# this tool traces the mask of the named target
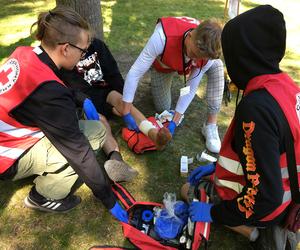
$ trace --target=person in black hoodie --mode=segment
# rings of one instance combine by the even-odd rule
[[[226,24],[222,33],[222,47],[228,74],[237,87],[243,91],[243,97],[237,107],[234,117],[222,143],[220,154],[217,164],[212,164],[196,168],[188,178],[188,182],[192,185],[196,184],[202,177],[212,174],[210,179],[213,183],[220,200],[214,203],[192,202],[189,209],[191,221],[201,221],[219,223],[230,227],[234,230],[248,236],[252,241],[256,240],[263,231],[256,228],[269,228],[274,225],[279,225],[284,219],[288,206],[291,202],[291,195],[287,169],[286,141],[290,130],[293,138],[297,166],[300,165],[300,89],[287,74],[280,69],[279,64],[285,53],[286,41],[286,31],[284,18],[281,12],[269,5],[263,5],[252,9],[231,20]],[[270,239],[267,248],[271,250],[275,243]]]

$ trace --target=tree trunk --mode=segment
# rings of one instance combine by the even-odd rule
[[[56,0],[56,4],[59,5],[63,5],[68,6],[72,8],[82,16],[90,25],[95,34],[93,35],[98,38],[102,40],[103,40],[104,36],[103,35],[103,23],[101,9],[101,0]]]

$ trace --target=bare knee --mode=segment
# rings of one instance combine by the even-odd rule
[[[122,95],[118,92],[114,90],[112,91],[111,91],[107,97],[106,101],[111,105],[116,108],[117,111],[121,110],[123,107]]]
[[[100,120],[103,124],[103,126],[104,124],[106,128],[108,126],[109,127],[110,126],[107,119],[104,115],[101,114]]]
[[[188,193],[190,186],[190,184],[189,183],[185,183],[181,188],[181,196],[182,200],[187,201],[188,201]]]

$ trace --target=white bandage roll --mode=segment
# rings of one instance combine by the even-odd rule
[[[142,133],[148,136],[148,134],[149,130],[154,128],[154,129],[156,128],[151,122],[147,120],[143,120],[139,125],[139,128]]]

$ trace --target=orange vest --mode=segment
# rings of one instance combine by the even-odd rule
[[[0,174],[4,172],[13,165],[16,160],[31,147],[41,139],[44,135],[38,128],[26,126],[18,122],[12,117],[10,112],[17,107],[34,91],[43,83],[49,81],[56,81],[63,84],[50,68],[45,64],[40,61],[32,47],[18,47],[11,55],[5,63],[5,64],[0,67]]]
[[[197,27],[200,22],[196,19],[188,17],[167,17],[165,18],[160,18],[157,22],[161,22],[166,38],[166,42],[164,50],[162,55],[154,61],[153,66],[158,72],[168,73],[176,71],[181,75],[183,74],[188,75],[193,67],[202,68],[207,62],[207,60],[199,60],[195,61],[191,60],[186,64],[184,62],[184,56],[183,47],[184,37],[185,33]]]
[[[298,179],[300,184],[300,88],[291,80],[287,74],[281,73],[279,74],[258,76],[254,78],[249,82],[245,91],[245,95],[257,89],[266,89],[276,100],[285,115],[293,135],[296,161],[298,173]],[[231,146],[235,124],[235,121],[233,120],[224,138],[220,152],[220,155],[216,167],[215,173],[212,177],[217,191],[220,197],[224,200],[230,200],[235,199],[237,195],[241,192],[245,184],[245,178],[248,178],[254,185],[256,176],[250,176],[250,174],[246,177],[243,172],[238,156],[233,150]],[[291,201],[291,195],[289,183],[289,179],[286,156],[284,152],[280,157],[280,164],[283,188],[284,188],[284,193],[281,205],[268,215],[261,219],[261,221],[271,221],[283,212],[290,203]],[[246,140],[249,139],[248,143],[251,143],[251,132],[252,126],[249,124],[244,127]],[[243,207],[241,211],[245,212],[246,219],[250,217],[252,213],[251,209],[247,210]],[[252,165],[250,160],[248,168],[255,168],[255,161]],[[255,188],[250,195],[255,195]]]

